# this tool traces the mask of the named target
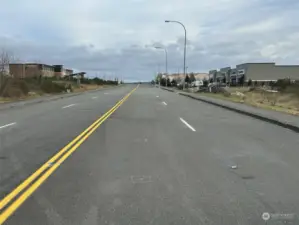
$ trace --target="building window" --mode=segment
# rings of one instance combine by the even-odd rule
[[[245,73],[245,71],[243,70],[239,70],[238,73],[240,75],[244,75]]]

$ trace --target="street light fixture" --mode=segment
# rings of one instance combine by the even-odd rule
[[[185,85],[186,71],[186,46],[187,34],[186,29],[183,23],[179,22],[180,21],[169,20],[165,20],[165,23],[176,23],[181,25],[184,29],[185,35],[184,50],[184,63],[183,67],[184,75],[183,85],[183,89],[185,89]]]
[[[163,49],[165,53],[165,68],[166,76],[167,78],[168,71],[168,58],[167,49],[162,47],[156,46],[155,49]],[[167,79],[166,80],[166,88],[167,86]]]

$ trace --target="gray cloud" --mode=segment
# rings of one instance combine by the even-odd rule
[[[69,8],[64,11],[56,8],[55,1],[45,3],[49,5],[36,4],[34,9],[24,6],[28,13],[23,22],[17,13],[19,9],[12,8],[12,3],[7,2],[5,15],[12,18],[6,23],[0,23],[3,29],[0,39],[0,47],[8,49],[23,61],[38,61],[51,64],[64,64],[69,67],[88,72],[92,76],[98,75],[121,76],[129,80],[150,80],[158,70],[164,71],[164,52],[153,48],[153,46],[162,46],[167,48],[169,57],[169,72],[183,71],[183,29],[175,24],[165,24],[163,19],[175,19],[183,21],[188,30],[187,65],[189,71],[206,72],[211,69],[234,65],[245,62],[262,61],[275,61],[279,63],[293,64],[299,61],[299,48],[297,44],[299,36],[298,14],[299,4],[298,0],[266,0],[262,1],[258,0],[247,1],[243,0],[189,0],[187,5],[178,0],[126,1],[116,0],[114,4],[107,0],[99,2],[94,0],[88,0],[84,5],[74,0]],[[55,16],[49,12],[52,8],[56,12]],[[27,0],[33,4],[38,0]],[[3,6],[0,13],[4,12]]]

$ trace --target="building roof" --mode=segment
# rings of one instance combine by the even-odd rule
[[[205,73],[197,73],[194,75],[196,80],[200,80],[207,79],[209,78],[209,74]]]

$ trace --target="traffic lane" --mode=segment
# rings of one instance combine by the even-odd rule
[[[108,95],[95,101],[88,100],[78,106],[71,108],[63,109],[59,107],[50,113],[44,113],[30,119],[22,120],[15,126],[0,130],[0,139],[1,143],[0,156],[0,200],[20,183],[37,169],[42,164],[84,130],[93,122],[115,105],[122,97],[128,93],[130,89],[125,88],[116,95]]]
[[[46,113],[51,113],[61,107],[67,106],[71,104],[79,104],[83,102],[88,100],[92,100],[93,97],[104,98],[111,95],[113,96],[116,95],[118,96],[126,91],[128,91],[135,87],[132,85],[123,85],[117,88],[113,88],[106,90],[99,89],[98,91],[88,92],[78,95],[46,102],[43,102],[31,105],[26,105],[22,107],[0,110],[0,126],[2,126],[14,122],[18,119],[31,119],[32,117],[36,117],[42,115]],[[87,98],[90,97],[90,99]]]
[[[157,91],[160,93],[160,98],[168,102],[168,106],[171,111],[182,116],[195,128],[197,132],[205,141],[199,144],[218,160],[223,169],[233,166],[237,166],[233,173],[237,178],[246,182],[247,188],[257,195],[255,196],[261,199],[270,211],[280,213],[286,212],[299,214],[299,197],[298,193],[299,177],[297,172],[299,168],[298,160],[299,154],[298,150],[299,138],[298,134],[287,129],[255,119],[211,105],[197,101],[173,93]]]
[[[58,169],[8,221],[7,224],[91,224],[206,224],[264,224],[261,218],[261,213],[269,210],[255,194],[247,188],[247,184],[236,177],[229,168],[223,168],[216,157],[205,146],[198,145],[205,142],[205,138],[189,130],[179,119],[178,115],[156,99],[151,89],[140,87],[72,156]]]

